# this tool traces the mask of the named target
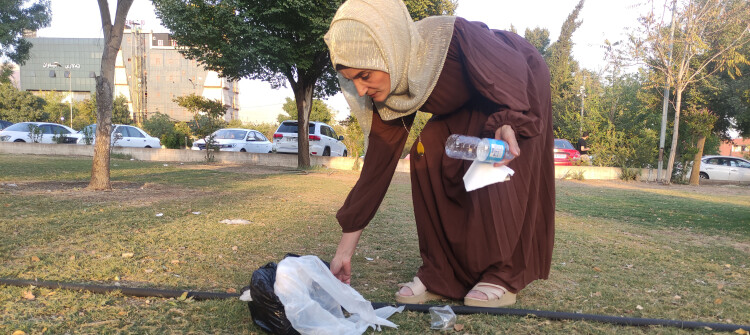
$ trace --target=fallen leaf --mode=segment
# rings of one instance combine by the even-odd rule
[[[731,268],[731,265],[729,264],[725,264],[724,267],[727,268]]]
[[[51,291],[46,294],[47,296],[51,296],[56,294],[56,291]]]
[[[237,251],[238,249],[238,247],[236,246],[232,246],[232,248],[230,248],[234,251]]]
[[[746,335],[750,334],[750,332],[748,332],[748,331],[741,328],[735,331],[736,334],[745,335]]]
[[[180,301],[185,301],[187,298],[188,292],[186,291],[184,292],[183,292],[181,296],[176,299]]]
[[[598,267],[595,266],[593,269],[594,271],[601,272],[602,270]]]
[[[721,298],[717,298],[714,302],[714,304],[722,304],[723,300]]]
[[[76,260],[76,255],[70,255],[70,260],[72,261]]]
[[[32,256],[31,259],[34,262],[39,262],[40,260],[40,258],[36,256]]]
[[[145,269],[144,272],[147,273],[151,273],[155,270],[151,269]]]
[[[129,252],[125,253],[122,253],[121,256],[123,258],[131,258],[135,255],[133,254],[135,253]]]
[[[24,333],[26,332],[19,330],[17,330],[13,332],[12,335],[25,335],[28,333]]]
[[[724,284],[721,284],[721,283],[717,285],[717,289],[719,290],[723,290],[724,286]]]
[[[641,310],[645,309],[640,305],[638,305],[637,304],[636,309]]]
[[[35,295],[30,291],[24,291],[22,297],[25,299],[29,300],[33,300],[35,299]]]
[[[601,292],[595,292],[593,295],[593,296],[600,297],[602,295]]]
[[[677,295],[676,295],[672,298],[675,300],[680,300],[681,298],[681,296]]]
[[[170,263],[175,264],[179,264],[180,262],[179,260],[175,259],[170,261],[172,262]]]
[[[464,325],[462,324],[455,324],[454,326],[454,330],[456,331],[460,331],[464,329]]]
[[[126,316],[128,313],[124,311],[121,311],[116,314],[119,316]]]
[[[226,293],[228,293],[233,294],[237,292],[236,289],[232,288],[228,288],[227,290],[226,288]]]
[[[120,277],[119,276],[115,276],[114,279],[116,281],[120,281]]]

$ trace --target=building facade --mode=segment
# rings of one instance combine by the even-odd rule
[[[156,113],[165,114],[178,121],[192,120],[193,114],[172,101],[177,97],[193,94],[220,101],[226,108],[225,120],[229,121],[238,119],[239,103],[239,91],[238,82],[220,78],[216,72],[204,70],[196,61],[186,59],[181,55],[175,42],[165,33],[142,32],[134,24],[134,28],[125,30],[121,48],[116,61],[114,83],[115,87],[114,96],[123,95],[126,99],[133,118],[138,123]],[[20,69],[20,89],[37,94],[54,91],[64,93],[66,102],[71,97],[76,100],[86,100],[96,89],[95,77],[99,74],[104,42],[103,38],[27,38],[33,44],[29,60]]]
[[[730,156],[742,158],[746,158],[750,157],[750,139],[737,138],[732,140],[720,143],[719,154],[725,156]]]

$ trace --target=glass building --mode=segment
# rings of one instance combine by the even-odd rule
[[[127,100],[132,117],[137,123],[156,113],[165,114],[178,121],[192,120],[193,114],[172,101],[177,97],[193,94],[220,101],[226,108],[225,121],[238,119],[239,104],[238,82],[220,78],[216,72],[207,71],[195,61],[184,58],[179,52],[175,43],[167,33],[142,32],[137,27],[125,30],[121,47],[115,64],[114,92],[115,96],[123,95]],[[20,89],[37,94],[53,91],[65,93],[66,97],[72,95],[75,100],[86,100],[96,89],[95,77],[99,74],[104,41],[102,38],[26,38],[33,44],[29,60],[20,69]]]
[[[35,92],[42,92],[55,91],[67,93],[72,92],[74,100],[83,100],[89,98],[91,93],[95,91],[95,76],[99,73],[104,42],[102,38],[27,38],[33,45],[30,54],[30,59],[20,69],[20,89]]]

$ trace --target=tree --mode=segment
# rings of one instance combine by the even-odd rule
[[[314,99],[309,119],[312,121],[317,121],[327,123],[325,124],[330,124],[333,119],[333,112],[326,103],[319,99]],[[291,98],[286,98],[286,101],[282,107],[286,115],[280,113],[277,118],[278,122],[280,123],[286,120],[297,120],[298,116],[296,103]]]
[[[5,61],[7,62],[2,62],[0,65],[0,84],[12,84],[12,77],[14,70],[13,64],[9,62]]]
[[[404,1],[411,16],[415,21],[429,16],[442,15],[452,15],[458,7],[458,0],[404,0]]]
[[[683,92],[691,85],[705,79],[723,68],[737,69],[738,61],[744,59],[737,51],[750,40],[750,3],[743,0],[722,0],[718,1],[696,0],[688,0],[683,6],[677,6],[674,1],[675,31],[673,40],[669,35],[671,30],[652,12],[640,18],[640,35],[631,35],[631,41],[634,54],[639,57],[663,78],[674,91],[673,103],[674,113],[672,137],[666,175],[671,177],[677,151]],[[693,169],[700,168],[698,163]]]
[[[14,123],[28,121],[48,121],[49,116],[45,110],[45,100],[30,93],[31,92],[21,91],[17,89],[9,83],[0,84],[0,119],[6,120]]]
[[[46,27],[51,23],[51,13],[49,9],[49,1],[45,0],[40,0],[29,5],[23,0],[1,0],[0,5],[0,34],[0,58],[5,57],[9,58],[12,62],[23,65],[29,57],[29,53],[32,46],[30,42],[23,38],[24,31],[28,30],[33,31]]]
[[[538,50],[542,56],[546,58],[547,50],[550,44],[549,33],[549,29],[537,27],[533,29],[526,28],[524,35],[524,38]]]
[[[122,41],[125,19],[134,0],[117,0],[114,25],[111,18],[108,0],[97,0],[100,11],[104,41],[100,72],[96,78],[97,114],[97,124],[91,178],[88,188],[94,190],[111,190],[110,175],[110,154],[112,123],[112,118],[114,86],[114,76],[116,57],[119,51]]]
[[[221,117],[226,113],[226,109],[219,100],[212,100],[193,94],[176,98],[172,100],[182,107],[193,113],[193,120],[187,124],[197,137],[205,139],[206,147],[206,161],[212,161],[212,147],[214,140],[212,134],[217,130],[225,126],[226,122]]]
[[[298,112],[299,124],[308,124],[314,96],[320,98],[334,94],[338,89],[336,74],[330,63],[328,51],[323,38],[336,11],[343,0],[314,1],[310,0],[266,0],[262,1],[232,0],[197,0],[188,2],[180,0],[152,0],[158,16],[164,25],[172,31],[172,37],[184,48],[181,52],[188,58],[197,60],[208,69],[219,72],[221,76],[235,79],[244,78],[257,79],[269,82],[274,87],[284,86],[287,82],[292,88]],[[456,5],[450,0],[410,0],[405,2],[416,19],[423,15],[450,14]],[[310,165],[307,127],[300,127],[298,165],[303,168]]]
[[[579,86],[583,86],[583,77],[579,77],[578,82],[574,77],[574,73],[578,72],[578,65],[572,56],[572,36],[576,29],[581,25],[582,21],[576,21],[585,1],[581,0],[567,18],[561,28],[560,36],[545,52],[545,60],[550,68],[552,100],[553,120],[556,136],[565,138],[581,136],[579,132],[571,133],[576,127],[575,123],[581,123],[576,116],[580,107],[576,98]],[[567,128],[569,130],[561,130]]]
[[[688,166],[687,162],[691,159],[693,168],[689,180],[690,185],[699,185],[699,179],[700,161],[702,157],[704,147],[706,142],[706,138],[710,135],[718,118],[716,115],[705,109],[687,108],[684,119],[687,130],[686,135],[682,138],[688,138],[691,143],[690,147],[695,149],[691,158],[689,155],[683,162],[682,166]]]
[[[91,124],[96,123],[96,114],[97,110],[96,93],[90,95],[89,99],[77,102],[74,106],[74,113],[73,128],[77,129],[81,129],[86,126]],[[127,104],[127,99],[123,95],[119,95],[113,100],[112,115],[112,124],[132,124],[132,119]]]

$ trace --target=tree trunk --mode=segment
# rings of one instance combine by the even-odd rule
[[[110,175],[110,168],[111,124],[113,104],[115,63],[122,42],[125,19],[133,0],[118,0],[114,26],[111,22],[108,0],[98,0],[100,11],[105,44],[102,55],[100,75],[96,77],[97,111],[97,118],[96,137],[90,182],[88,188],[94,190],[111,190]]]
[[[675,91],[676,102],[675,105],[675,114],[673,130],[672,138],[672,142],[667,167],[666,175],[664,181],[665,184],[670,184],[673,168],[676,153],[677,149],[680,113],[681,105],[681,97],[683,89],[678,87]]]
[[[308,126],[312,103],[312,98],[315,82],[307,82],[302,79],[293,87],[298,114],[298,168],[310,168],[309,140],[309,131]]]
[[[702,136],[698,139],[697,148],[698,150],[695,156],[693,161],[691,174],[689,182],[690,185],[699,185],[700,181],[700,169],[701,159],[703,155],[703,152],[706,139],[706,136]]]

